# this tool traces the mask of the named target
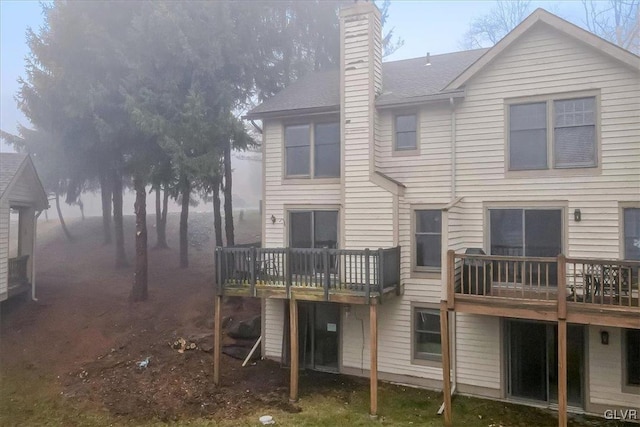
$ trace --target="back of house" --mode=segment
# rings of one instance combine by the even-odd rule
[[[247,114],[249,119],[263,121],[263,249],[218,249],[218,282],[220,293],[263,297],[263,355],[290,365],[355,375],[478,396],[559,408],[561,426],[567,410],[602,415],[608,410],[637,410],[640,399],[640,310],[638,294],[640,255],[640,58],[539,8],[494,47],[383,63],[380,18],[373,4],[359,3],[341,11],[341,53],[339,70],[309,74]]]

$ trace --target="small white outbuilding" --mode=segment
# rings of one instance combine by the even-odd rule
[[[13,153],[0,153],[0,302],[10,297],[31,290],[31,296],[35,298],[35,251],[37,218],[43,210],[48,208],[48,198],[31,159],[27,154]]]

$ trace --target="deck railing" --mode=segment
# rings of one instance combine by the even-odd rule
[[[528,300],[549,301],[559,301],[590,305],[602,305],[622,307],[639,307],[639,279],[640,261],[590,259],[557,257],[527,257],[457,254],[450,251],[449,256],[450,272],[449,297],[454,299],[456,295],[494,297]]]
[[[234,287],[248,287],[252,296],[256,294],[256,287],[284,288],[289,296],[291,287],[323,290],[326,298],[330,292],[356,293],[368,297],[374,294],[382,295],[389,287],[400,287],[400,247],[358,250],[319,248],[274,248],[218,247],[216,251],[216,263],[218,291],[223,293],[225,288]]]
[[[27,255],[17,257],[8,259],[8,283],[12,285],[20,285],[28,282],[27,267],[29,256]]]

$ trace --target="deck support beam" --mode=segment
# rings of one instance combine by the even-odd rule
[[[449,323],[448,306],[447,301],[441,301],[440,308],[441,345],[442,355],[443,394],[444,414],[444,425],[447,427],[452,427],[452,410],[451,387],[450,369],[451,368],[449,337]]]
[[[559,427],[567,427],[567,323],[565,319],[559,319],[558,324],[558,423]]]
[[[297,300],[293,299],[289,299],[290,305],[289,307],[290,319],[290,394],[289,399],[292,403],[298,401],[298,390],[299,368],[299,354],[298,331],[298,309]]]
[[[370,417],[377,417],[378,405],[378,343],[377,320],[377,305],[375,302],[370,305]]]
[[[222,333],[222,295],[216,295],[215,299],[214,310],[214,384],[220,385],[220,363],[221,355]]]
[[[567,427],[567,323],[566,318],[567,318],[566,263],[566,257],[561,253],[558,257],[558,301],[557,311],[558,319],[558,352],[558,423],[559,427]]]

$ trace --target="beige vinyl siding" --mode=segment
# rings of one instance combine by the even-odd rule
[[[265,352],[264,357],[270,359],[281,360],[282,354],[282,348],[285,317],[285,304],[286,300],[278,299],[266,299],[265,306],[265,329],[264,327]]]
[[[458,383],[480,387],[496,389],[500,389],[501,383],[501,355],[500,318],[495,317],[456,313],[456,374]]]
[[[376,146],[375,133],[376,114],[373,106],[376,90],[381,84],[381,67],[379,55],[370,56],[371,45],[379,42],[379,26],[362,16],[345,20],[344,26],[345,42],[341,68],[344,72],[344,89],[342,109],[344,174],[343,178],[344,204],[342,240],[346,249],[355,249],[389,247],[394,244],[394,196],[370,181],[374,170]]]
[[[326,183],[321,179],[309,179],[304,182],[297,180],[289,182],[283,176],[284,167],[283,132],[283,124],[276,120],[263,122],[264,152],[264,189],[263,216],[264,236],[263,247],[288,247],[288,226],[287,209],[293,207],[339,205],[341,197],[341,191],[339,182]],[[284,301],[277,299],[267,299],[265,305],[265,357],[277,360],[281,359],[284,322]],[[274,224],[271,219],[272,216],[276,219]]]
[[[411,309],[409,300],[397,298],[378,306],[378,368],[380,372],[396,375],[403,375],[440,380],[442,376],[441,368],[421,365],[411,363],[411,341],[412,337],[411,318]],[[343,315],[342,350],[342,363],[344,367],[367,371],[370,366],[369,325],[369,310],[367,306],[351,306],[350,310]]]
[[[520,39],[467,85],[465,99],[457,109],[456,194],[463,197],[459,218],[452,222],[450,247],[461,250],[468,247],[486,247],[488,226],[485,222],[484,206],[493,203],[520,203],[524,206],[534,206],[538,202],[556,202],[567,207],[564,218],[567,240],[565,255],[577,257],[619,258],[619,201],[640,201],[640,79],[638,73],[551,29],[536,27]],[[600,108],[600,127],[601,173],[593,174],[587,170],[572,170],[581,176],[545,176],[545,170],[529,178],[505,176],[505,98],[561,93],[585,90],[599,90]],[[458,315],[457,330],[457,376],[460,383],[497,388],[500,380],[498,319],[486,320],[496,322],[493,326],[467,321],[466,316]],[[608,403],[637,401],[637,397],[621,393],[619,383],[611,378],[620,378],[620,350],[613,345],[606,349],[609,359],[598,358],[598,353],[590,355],[590,392],[594,403]],[[574,209],[581,209],[582,222],[575,222],[573,216]],[[609,376],[616,368],[618,374]],[[484,340],[492,344],[482,346]],[[616,394],[610,388],[617,388]]]
[[[471,244],[481,243],[484,227],[482,219],[482,201],[521,201],[525,204],[532,204],[536,201],[566,201],[568,208],[566,219],[569,247],[564,249],[568,256],[615,258],[619,257],[618,232],[618,201],[640,201],[640,79],[638,73],[567,37],[550,28],[536,27],[513,45],[467,85],[467,97],[457,110],[457,190],[470,208],[464,220]],[[588,170],[571,170],[583,176],[547,177],[544,170],[530,178],[505,177],[505,143],[504,98],[546,94],[567,93],[594,89],[600,92],[601,174],[590,174]],[[574,209],[582,210],[582,220],[579,224],[572,219]]]
[[[638,408],[640,401],[640,397],[636,394],[623,393],[621,388],[623,383],[622,372],[622,332],[620,328],[603,328],[595,326],[589,326],[588,331],[589,355],[589,389],[590,403],[618,407]],[[602,345],[599,332],[604,329],[609,333],[609,345]]]
[[[31,174],[26,174],[23,169],[23,172],[18,179],[11,188],[10,194],[5,197],[12,202],[15,203],[19,202],[30,203],[34,201],[36,197],[34,193],[35,191],[35,186]]]
[[[4,202],[0,202],[0,301],[6,299],[6,294],[8,290],[8,267],[9,245],[9,223],[10,219],[9,210],[9,206]]]
[[[331,184],[322,179],[307,179],[306,182],[300,183],[301,180],[295,180],[288,183],[283,177],[284,145],[283,128],[281,121],[266,121],[264,125],[265,163],[265,186],[263,224],[265,228],[265,236],[264,247],[287,247],[289,243],[285,240],[288,234],[286,229],[288,222],[286,210],[288,206],[339,205],[341,196],[340,183],[333,180]],[[271,220],[272,216],[277,220],[274,224]]]

